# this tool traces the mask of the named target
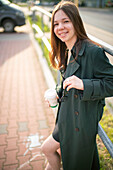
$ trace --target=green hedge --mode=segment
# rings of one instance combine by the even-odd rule
[[[100,163],[101,169],[99,170],[113,170],[113,160],[108,151],[101,140],[99,136],[97,136],[98,151],[99,151]],[[113,116],[105,106],[104,111],[104,113],[102,118],[100,122],[100,124],[106,133],[108,137],[109,137],[113,144]]]

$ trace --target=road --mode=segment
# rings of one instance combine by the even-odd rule
[[[110,8],[106,9],[89,8],[79,7],[80,14],[82,19],[84,23],[85,28],[87,32],[88,33],[101,40],[113,46],[113,9]],[[49,11],[52,11],[53,9],[53,7],[49,8],[51,7],[41,7]]]
[[[88,8],[79,8],[81,16],[82,16],[82,18],[84,21],[86,23],[101,29],[111,33],[113,33],[113,12],[112,10],[104,9],[98,9],[90,8],[92,9]]]
[[[103,9],[87,8],[79,8],[81,17],[82,17],[86,30],[88,33],[100,39],[113,46],[113,10],[107,9]]]

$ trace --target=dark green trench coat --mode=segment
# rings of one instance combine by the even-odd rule
[[[59,107],[57,116],[57,120],[59,131],[59,136],[63,166],[64,170],[99,170],[98,154],[96,144],[96,135],[98,131],[98,123],[102,116],[103,110],[104,105],[105,107],[105,100],[104,102],[105,97],[113,96],[113,67],[110,63],[103,50],[99,47],[91,43],[87,42],[83,42],[82,47],[80,51],[78,56],[77,61],[72,61],[75,56],[76,51],[74,46],[72,50],[72,55],[69,63],[66,69],[65,78],[73,75],[77,76],[83,80],[84,87],[84,91],[82,91],[72,88],[74,89],[69,90],[68,96],[64,102],[63,101]],[[62,87],[61,90],[62,93]]]

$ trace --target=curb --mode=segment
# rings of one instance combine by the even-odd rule
[[[36,53],[39,59],[39,61],[41,65],[42,70],[44,75],[44,77],[46,81],[48,88],[56,88],[56,83],[50,70],[47,62],[44,56],[43,57],[43,53],[40,47],[40,46],[36,40],[35,40],[33,31],[31,26],[29,22],[30,21],[27,21],[28,25],[29,25],[31,30],[30,37],[31,40],[33,45],[35,48]],[[51,110],[53,111],[53,112],[56,118],[56,116],[58,107],[55,108]]]
[[[46,82],[48,86],[48,88],[55,88],[56,86],[56,84],[52,74],[50,70],[46,60],[44,56],[43,57],[43,53],[37,41],[35,40],[33,30],[32,32],[32,28],[31,30],[30,37],[32,42],[34,46],[39,59],[39,61],[41,65],[44,75]],[[31,26],[28,21],[28,23],[30,26],[31,29]]]

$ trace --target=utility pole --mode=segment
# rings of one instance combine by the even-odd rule
[[[97,0],[97,2],[96,7],[99,8],[104,8],[105,6],[105,0]]]
[[[78,8],[78,0],[72,0],[72,1]],[[64,0],[62,0],[62,1],[63,1]]]
[[[78,0],[74,0],[75,5],[78,7]]]

